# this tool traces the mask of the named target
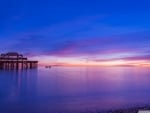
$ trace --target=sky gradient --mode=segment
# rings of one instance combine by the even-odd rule
[[[11,51],[16,51],[28,56],[31,59],[36,59],[40,61],[40,64],[61,65],[68,65],[72,66],[85,65],[94,65],[99,66],[103,65],[115,66],[113,65],[130,66],[150,66],[150,6],[149,8],[150,0],[101,0],[84,1],[78,0],[73,1],[69,0],[54,0],[56,1],[48,0],[0,0],[0,42],[1,40],[0,49],[0,53]]]

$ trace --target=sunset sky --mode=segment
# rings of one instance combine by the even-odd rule
[[[40,61],[40,64],[48,65],[67,65],[71,66],[86,65],[102,65],[102,66],[106,65],[112,66],[116,65],[127,66],[150,66],[150,1],[148,0],[73,0],[6,0],[1,0],[0,3],[0,53],[12,51],[19,52],[27,56],[31,59],[35,59]]]

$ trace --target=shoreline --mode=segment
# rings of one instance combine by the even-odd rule
[[[150,105],[146,105],[144,106],[131,107],[125,108],[121,108],[109,110],[105,110],[92,112],[82,112],[85,113],[139,113],[139,111],[147,111],[147,109],[150,113]]]

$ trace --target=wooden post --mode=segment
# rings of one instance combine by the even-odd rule
[[[24,64],[23,60],[21,64],[21,69],[23,69],[23,62]]]

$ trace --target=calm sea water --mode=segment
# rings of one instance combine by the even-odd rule
[[[12,71],[0,71],[0,113],[44,113],[67,112],[96,111],[112,109],[123,108],[148,104],[150,104],[150,68],[125,67],[107,67],[103,68],[93,67],[54,67],[50,69],[41,68],[36,70]]]

